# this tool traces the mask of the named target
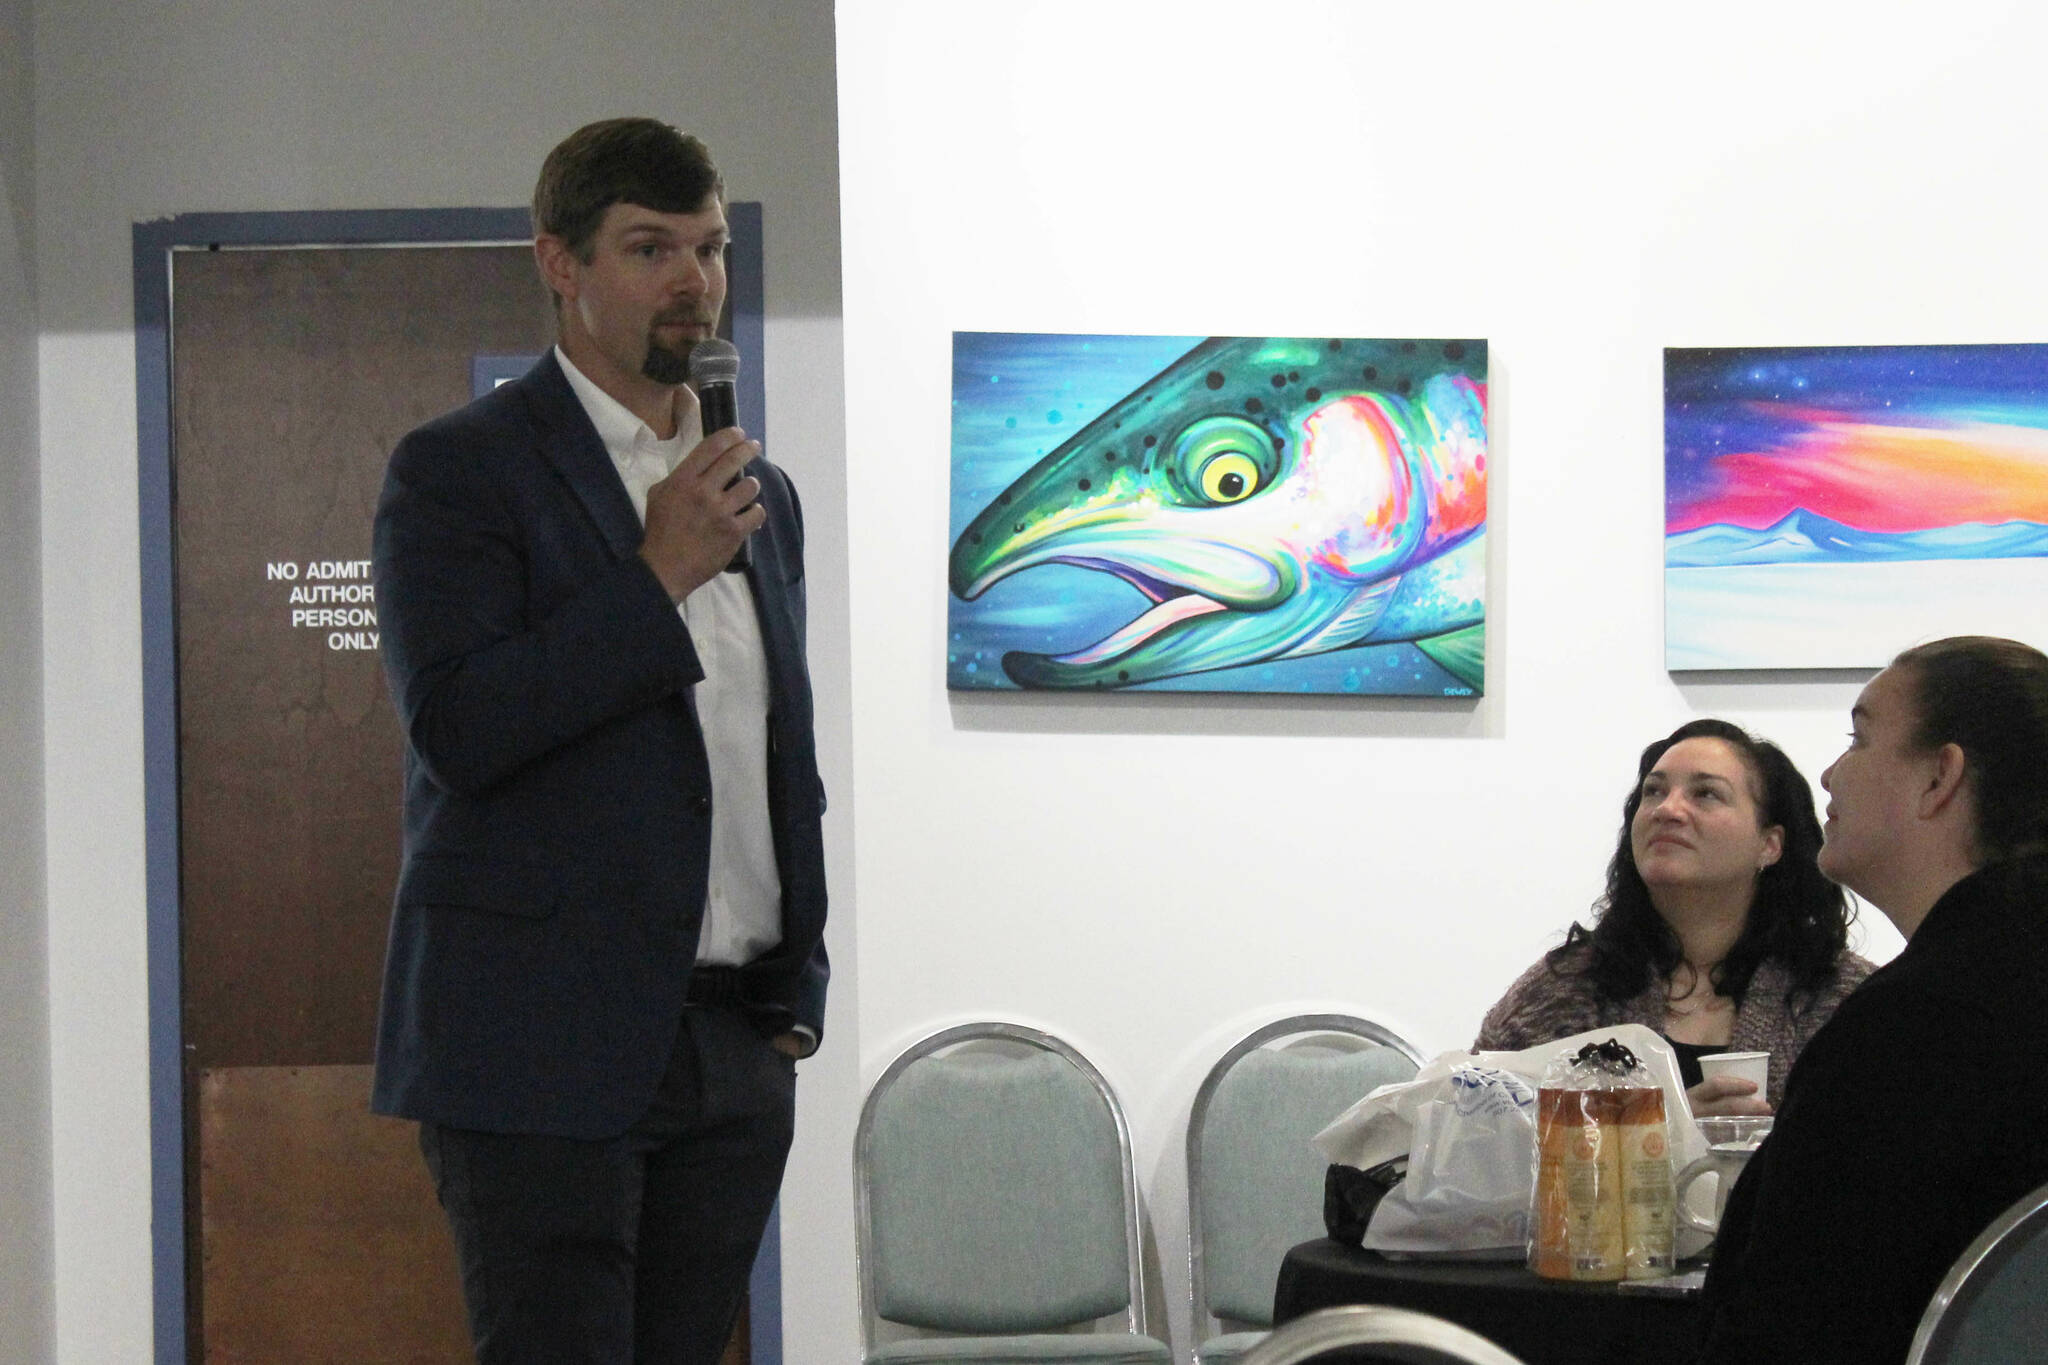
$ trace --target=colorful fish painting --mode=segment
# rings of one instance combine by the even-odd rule
[[[1483,692],[1487,491],[1487,349],[1485,341],[1259,337],[1161,338],[956,332],[948,684],[957,689],[1151,689],[1473,696]]]
[[[1960,633],[2005,635],[2048,646],[2048,344],[1944,344],[1891,346],[1672,348],[1665,351],[1666,663],[1672,669],[1875,668],[1916,640]]]

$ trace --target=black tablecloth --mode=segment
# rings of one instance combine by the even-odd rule
[[[1318,1309],[1347,1304],[1384,1304],[1427,1312],[1480,1333],[1530,1365],[1679,1365],[1695,1355],[1701,1333],[1698,1295],[1653,1294],[1611,1285],[1546,1281],[1516,1263],[1396,1261],[1321,1238],[1295,1247],[1284,1258],[1276,1289],[1275,1320],[1283,1323]]]

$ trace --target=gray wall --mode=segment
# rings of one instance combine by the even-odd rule
[[[53,1359],[47,948],[43,866],[42,685],[37,436],[37,325],[32,285],[34,138],[30,0],[0,0],[0,1041],[0,1152],[6,1153],[0,1198],[0,1362],[44,1362]]]
[[[524,204],[547,147],[585,120],[629,112],[656,113],[706,137],[736,198],[763,201],[766,229],[768,435],[771,452],[798,480],[809,528],[812,641],[835,901],[831,948],[840,970],[824,1052],[805,1065],[800,1130],[784,1201],[790,1362],[851,1358],[855,1345],[848,1156],[858,1077],[852,989],[851,826],[834,39],[830,0],[783,0],[746,8],[689,3],[417,0],[212,0],[201,6],[151,0],[44,5],[35,28],[36,206],[45,231],[36,254],[42,361],[42,597],[49,620],[66,623],[44,641],[47,861],[57,1356],[66,1361],[146,1361],[149,1338],[147,1057],[130,224],[183,212]]]

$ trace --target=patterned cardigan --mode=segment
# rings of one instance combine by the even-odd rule
[[[1626,1023],[1642,1024],[1661,1034],[1665,1024],[1665,984],[1656,980],[1634,998],[1623,1002],[1602,1001],[1584,970],[1591,950],[1582,943],[1553,970],[1545,959],[1525,971],[1485,1016],[1473,1049],[1515,1051],[1589,1030]],[[1735,1017],[1727,1051],[1765,1051],[1771,1054],[1767,1100],[1775,1110],[1781,1102],[1786,1078],[1804,1045],[1875,968],[1859,955],[1845,951],[1838,959],[1836,979],[1817,992],[1795,992],[1788,1001],[1790,974],[1773,959],[1758,965]]]

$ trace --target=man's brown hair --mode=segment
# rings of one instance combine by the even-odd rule
[[[663,213],[696,213],[724,195],[723,183],[703,141],[655,119],[632,117],[600,121],[578,129],[551,151],[542,166],[533,196],[532,219],[535,234],[558,237],[576,258],[586,263],[592,259],[596,229],[613,203],[631,203]]]

